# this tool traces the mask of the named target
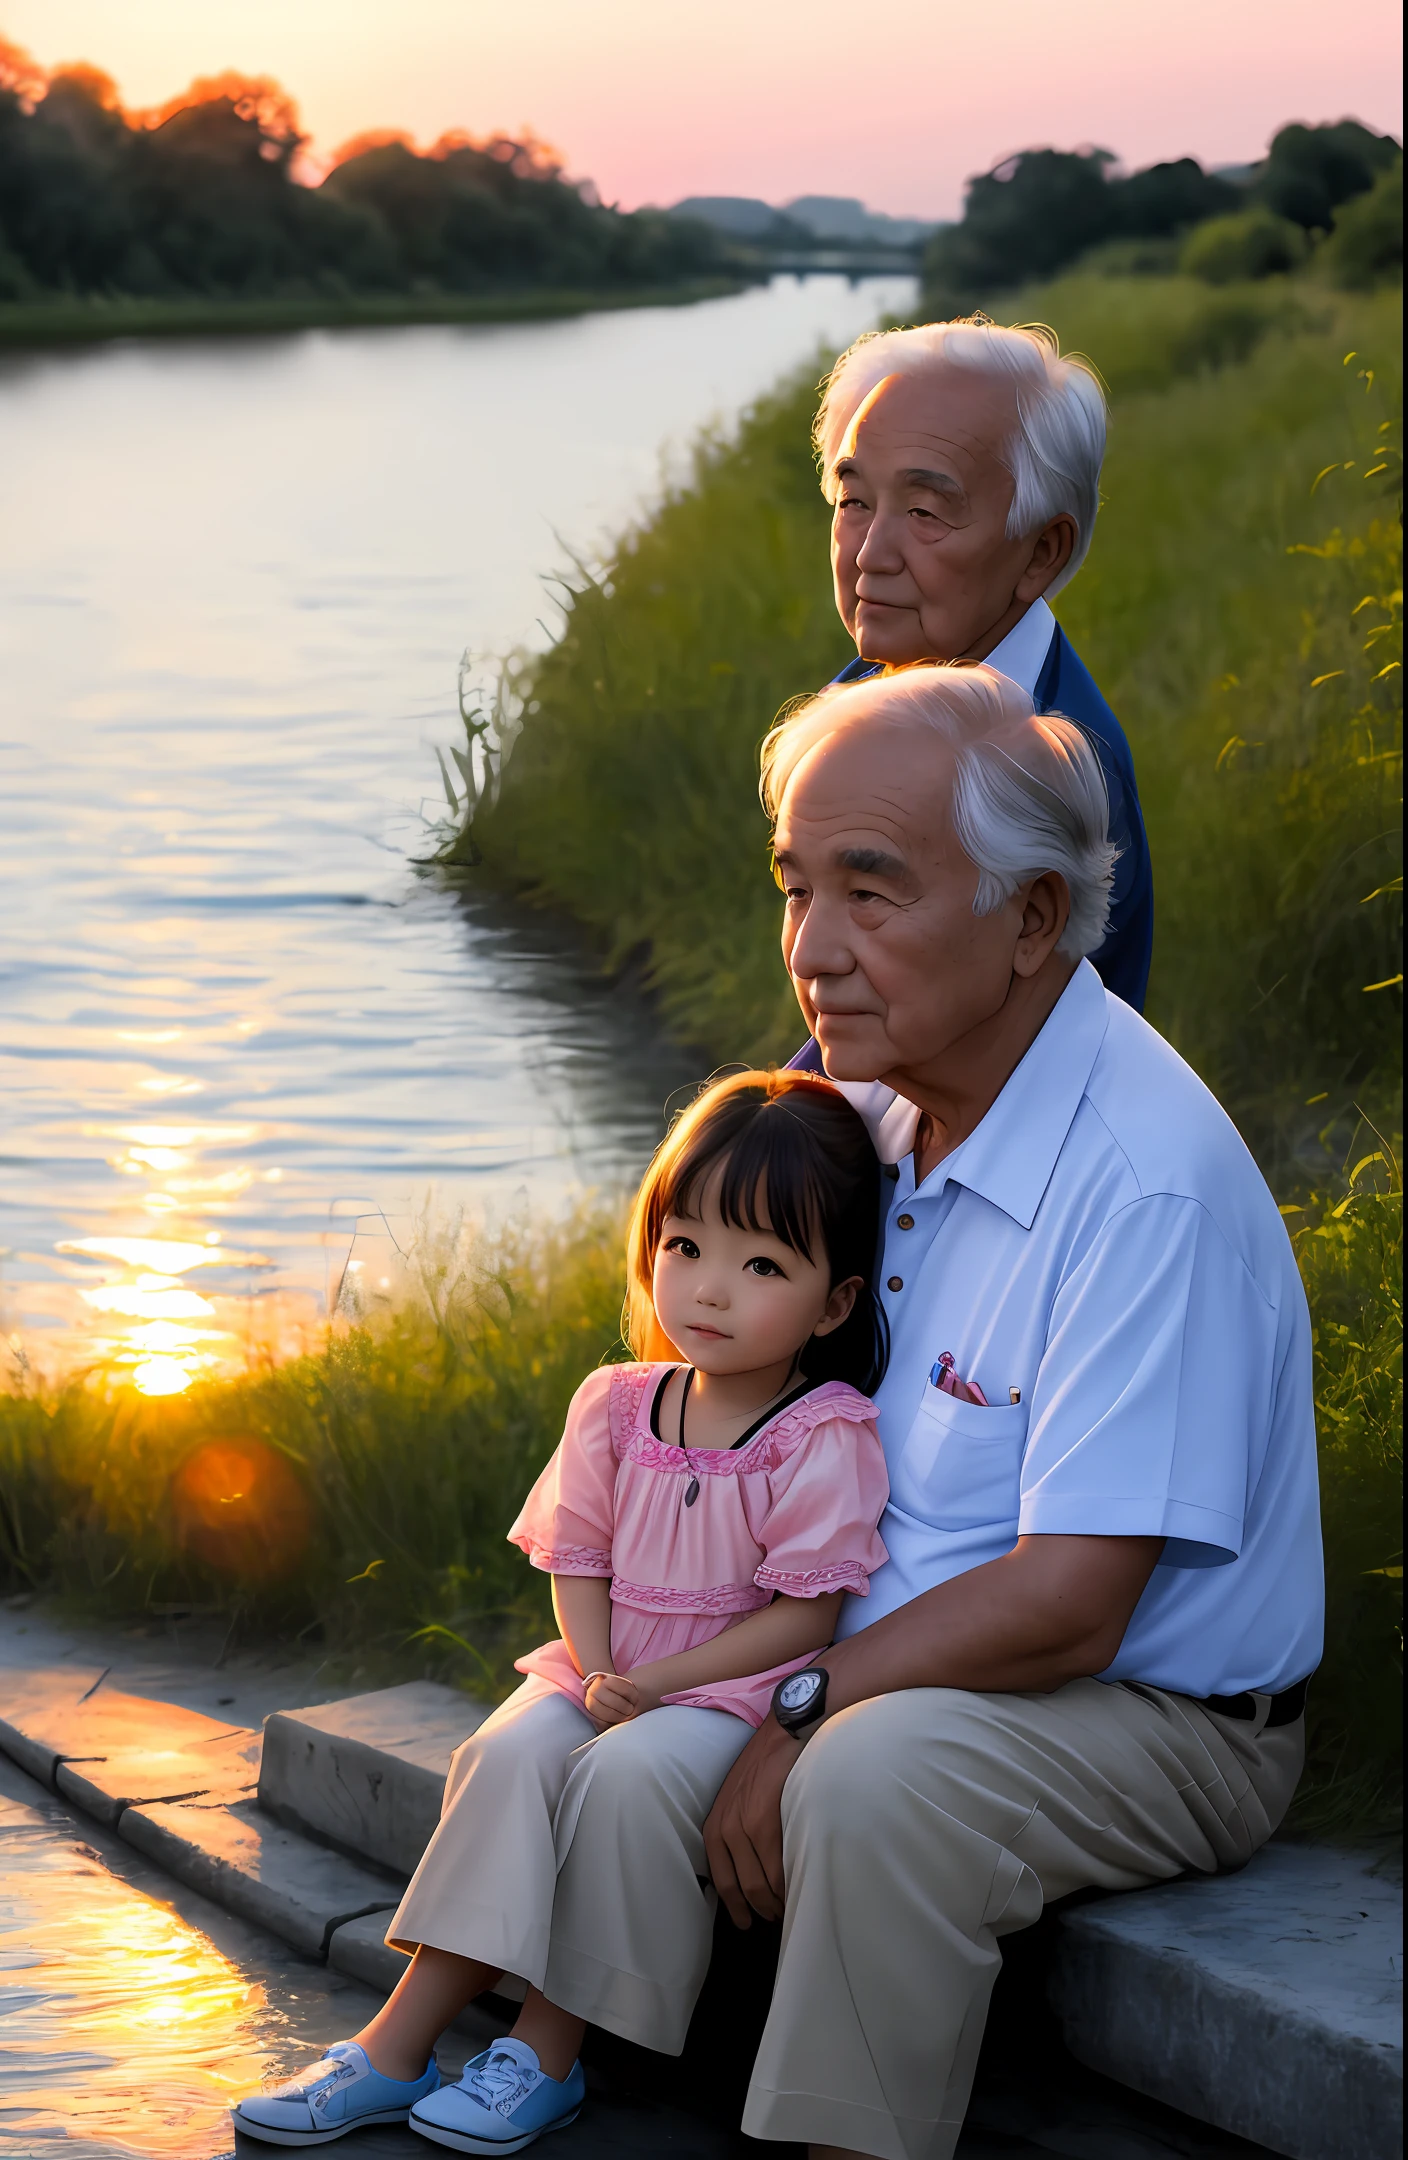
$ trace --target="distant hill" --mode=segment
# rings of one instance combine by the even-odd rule
[[[812,195],[796,198],[783,206],[785,215],[809,228],[819,239],[858,244],[874,243],[891,247],[908,247],[924,240],[937,228],[938,221],[899,217],[869,210],[859,199]]]
[[[779,208],[756,198],[733,196],[694,196],[672,205],[669,215],[705,223],[730,237],[756,245],[779,247],[804,247],[827,244],[854,247],[908,248],[919,244],[938,228],[933,221],[899,218],[868,210],[859,199],[822,196],[802,196]]]
[[[809,229],[785,216],[778,210],[760,199],[730,196],[696,196],[683,199],[670,208],[670,216],[704,223],[733,238],[755,243],[806,245],[811,237]]]

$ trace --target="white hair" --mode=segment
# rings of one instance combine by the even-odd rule
[[[1049,600],[1077,573],[1088,551],[1098,510],[1100,477],[1106,441],[1107,408],[1103,388],[1092,366],[1078,356],[1061,356],[1057,334],[1045,325],[1000,326],[980,317],[865,334],[840,356],[825,383],[813,433],[826,499],[834,503],[837,490],[834,468],[853,417],[868,396],[890,375],[920,375],[945,362],[1012,384],[1018,423],[1002,457],[1015,482],[1006,530],[1009,538],[1035,533],[1061,512],[1072,517],[1078,533],[1070,561],[1045,593]]]
[[[1077,959],[1096,951],[1106,934],[1117,849],[1108,836],[1108,791],[1096,749],[1079,725],[1056,714],[1036,715],[1030,697],[1007,677],[985,666],[920,666],[828,689],[783,715],[763,741],[760,795],[774,823],[791,777],[809,751],[848,725],[920,722],[956,751],[952,799],[953,828],[959,844],[978,872],[972,912],[979,917],[996,912],[1026,883],[1044,873],[1058,873],[1066,882],[1071,910],[1057,950]]]

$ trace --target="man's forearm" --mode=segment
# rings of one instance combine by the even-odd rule
[[[1024,1537],[1011,1553],[943,1583],[825,1652],[821,1658],[831,1674],[827,1714],[879,1694],[920,1687],[951,1687],[980,1692],[1050,1692],[1074,1679],[1100,1672],[1112,1661],[1161,1550],[1161,1538]]]

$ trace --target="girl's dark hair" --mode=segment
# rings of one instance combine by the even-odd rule
[[[721,1169],[716,1201],[724,1221],[736,1227],[769,1232],[810,1261],[823,1254],[832,1285],[858,1275],[864,1283],[844,1324],[806,1344],[801,1363],[809,1381],[844,1380],[868,1395],[883,1379],[889,1353],[887,1321],[872,1286],[880,1218],[881,1170],[873,1143],[860,1116],[830,1083],[807,1072],[788,1070],[746,1071],[711,1084],[678,1119],[657,1151],[637,1195],[628,1236],[628,1282],[624,1334],[637,1356],[649,1355],[659,1327],[652,1301],[653,1272],[663,1224],[670,1214],[694,1212],[703,1186]]]

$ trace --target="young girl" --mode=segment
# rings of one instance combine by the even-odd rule
[[[701,1829],[730,1764],[769,1710],[775,1687],[830,1642],[843,1592],[863,1594],[886,1553],[876,1531],[888,1485],[870,1400],[885,1366],[885,1323],[870,1287],[880,1209],[878,1160],[861,1119],[825,1080],[790,1071],[742,1074],[708,1088],[659,1149],[636,1200],[629,1241],[629,1337],[638,1348],[664,1333],[677,1358],[598,1369],[576,1391],[562,1440],[508,1534],[551,1579],[561,1636],[518,1661],[527,1680],[454,1755],[439,1823],[386,1939],[415,1953],[393,1996],[365,2029],[298,2078],[233,2110],[238,2128],[270,2143],[317,2145],[368,2122],[405,2121],[435,2143],[471,2154],[512,2153],[575,2118],[585,2090],[577,2053],[587,2020],[669,2053],[679,2053],[708,1960],[713,1915]],[[508,1972],[528,1984],[514,2032],[469,2064],[459,2085],[441,2088],[431,2046],[451,2018]],[[650,1788],[667,1796],[642,1829],[627,1827],[631,1798]],[[625,1871],[649,1893],[625,1898]]]

